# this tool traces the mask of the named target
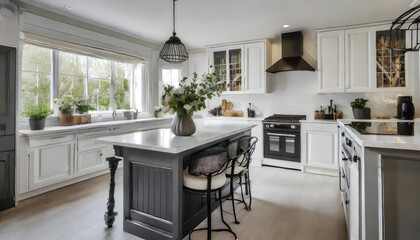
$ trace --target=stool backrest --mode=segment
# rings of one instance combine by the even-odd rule
[[[245,136],[238,139],[238,151],[239,153],[235,159],[235,160],[239,165],[243,167],[248,168],[251,161],[251,158],[253,153],[255,149],[258,138],[253,136]]]
[[[223,173],[227,167],[228,163],[228,159],[227,152],[226,148],[220,147],[213,147],[193,155],[191,158],[191,162],[188,170],[189,174],[197,176],[202,175],[206,175],[206,176],[210,175],[214,176]]]

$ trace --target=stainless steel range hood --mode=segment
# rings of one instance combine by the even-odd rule
[[[303,37],[302,32],[299,31],[295,32],[286,33],[282,34],[282,58],[266,70],[266,72],[273,73],[288,71],[315,71],[315,67],[306,61],[303,56]]]

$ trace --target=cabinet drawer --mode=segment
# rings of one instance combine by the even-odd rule
[[[301,128],[302,131],[313,131],[324,132],[337,133],[337,124],[319,123],[302,123]]]
[[[78,151],[83,151],[95,149],[103,147],[104,147],[108,146],[104,144],[97,144],[96,141],[97,139],[101,137],[102,136],[94,136],[96,137],[86,138],[79,138],[78,143]]]
[[[53,144],[57,144],[67,142],[73,141],[75,140],[75,136],[73,135],[67,135],[63,136],[53,136],[40,138],[36,138],[30,139],[29,143],[31,148],[36,147],[44,146]]]

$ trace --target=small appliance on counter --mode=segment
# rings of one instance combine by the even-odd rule
[[[330,101],[330,105],[326,107],[320,106],[320,110],[316,110],[314,114],[314,119],[332,120],[341,119],[343,118],[343,114],[342,112],[337,110],[337,105],[335,104],[333,108],[333,100],[331,99]]]
[[[415,110],[414,106],[412,102],[412,96],[399,96],[398,99],[397,118],[403,120],[413,120],[415,112]]]
[[[254,111],[252,103],[249,103],[249,108],[247,109],[248,117],[250,118],[254,118],[256,114],[255,113],[255,109]]]

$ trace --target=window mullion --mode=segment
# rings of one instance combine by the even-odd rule
[[[58,67],[59,63],[59,54],[57,50],[53,50],[52,63],[52,86],[51,84],[52,91],[51,89],[52,95],[51,101],[53,104],[53,99],[58,98],[59,79]],[[52,104],[51,106],[53,106]]]
[[[115,90],[115,62],[113,61],[111,61],[111,75],[110,92],[110,100],[112,111],[116,111],[116,105],[114,96]]]

